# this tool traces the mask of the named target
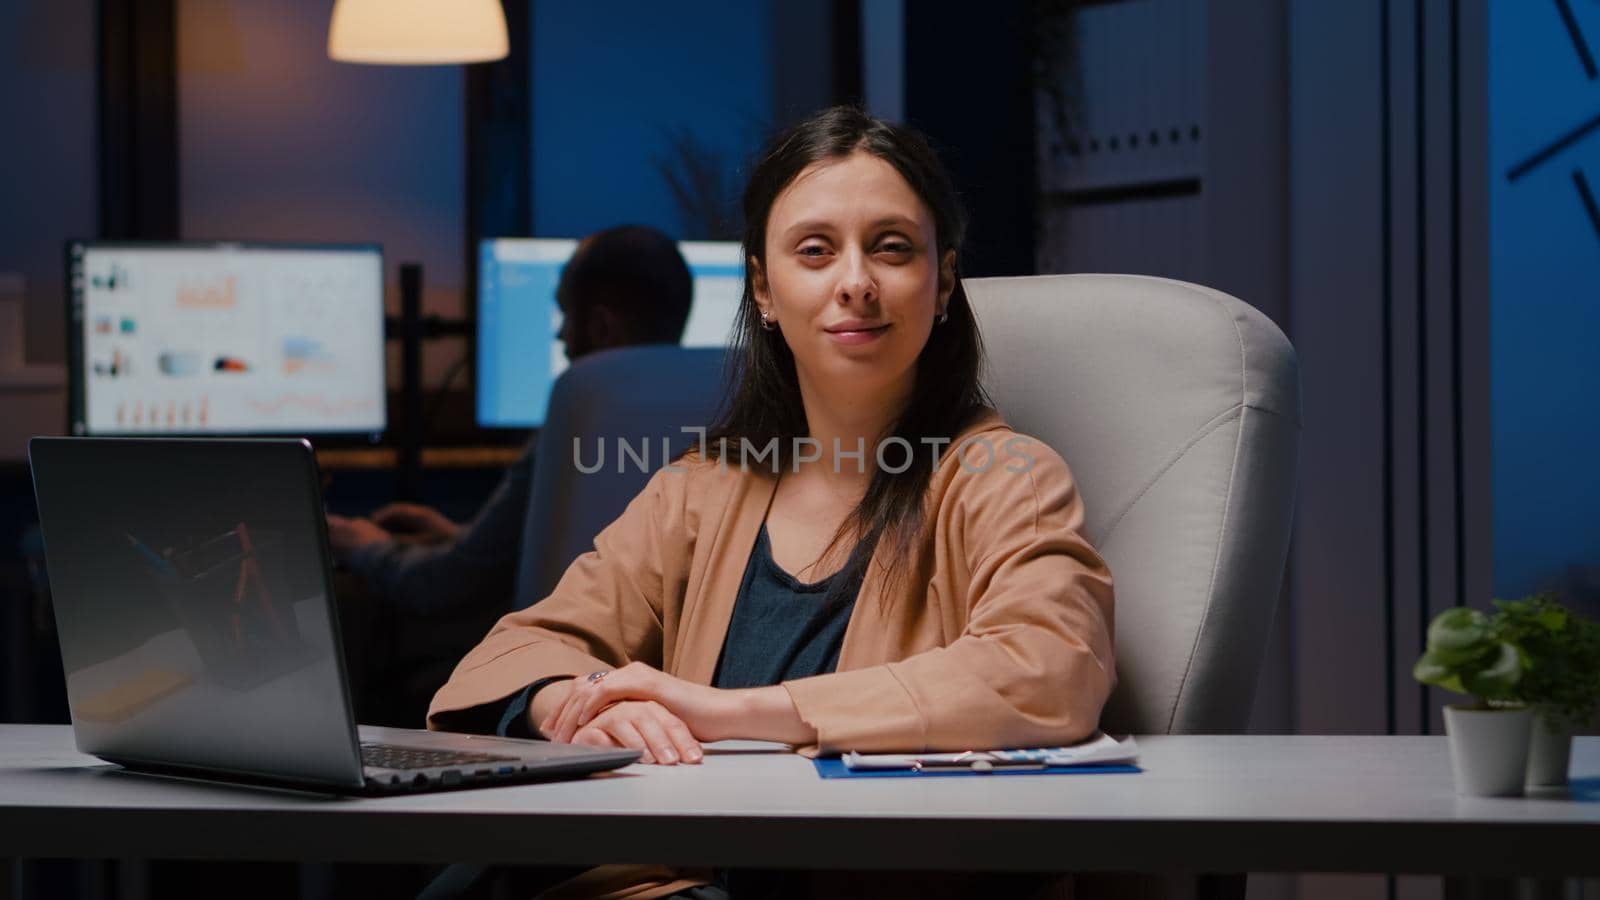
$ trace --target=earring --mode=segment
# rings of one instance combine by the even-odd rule
[[[767,312],[763,311],[760,315],[760,323],[763,330],[772,331],[776,329],[776,323],[771,321]]]
[[[942,312],[936,317],[935,324],[943,324],[948,321],[949,316],[948,312]]]

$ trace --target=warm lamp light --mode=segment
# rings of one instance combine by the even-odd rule
[[[335,0],[328,38],[328,55],[336,61],[383,64],[444,64],[483,62],[506,58],[509,48],[506,22],[500,0]]]

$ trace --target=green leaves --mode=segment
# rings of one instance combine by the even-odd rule
[[[1456,693],[1468,693],[1456,671],[1454,664],[1443,661],[1435,652],[1427,651],[1419,658],[1413,669],[1413,676],[1418,682],[1443,688]]]
[[[1489,627],[1488,617],[1477,610],[1464,607],[1453,607],[1437,615],[1428,628],[1428,645],[1430,649],[1453,650],[1462,650],[1478,644],[1488,635]]]
[[[1509,642],[1502,641],[1497,644],[1493,660],[1484,668],[1474,671],[1468,671],[1461,679],[1468,693],[1487,699],[1511,699],[1524,671],[1523,657],[1519,649]]]
[[[1494,621],[1480,611],[1462,607],[1444,610],[1429,624],[1426,650],[1414,665],[1413,675],[1419,682],[1440,687],[1453,692],[1474,695],[1482,702],[1514,700],[1516,688],[1526,667],[1522,652],[1515,644],[1504,639]]]
[[[1428,651],[1437,654],[1440,661],[1447,665],[1457,665],[1481,655],[1486,649],[1490,630],[1488,617],[1476,610],[1463,607],[1455,607],[1440,613],[1429,626],[1427,636]]]
[[[1555,595],[1547,593],[1512,601],[1494,601],[1497,610],[1491,618],[1493,626],[1523,651],[1526,660],[1524,676],[1516,686],[1515,695],[1519,701],[1544,707],[1548,714],[1565,720],[1571,727],[1580,728],[1589,721],[1600,702],[1600,624],[1563,606]]]
[[[1427,649],[1415,663],[1412,673],[1418,682],[1477,697],[1481,703],[1524,703],[1538,705],[1578,728],[1589,721],[1600,704],[1600,624],[1565,608],[1553,594],[1541,594],[1511,601],[1496,600],[1493,615],[1462,607],[1447,609],[1434,618],[1427,631]]]

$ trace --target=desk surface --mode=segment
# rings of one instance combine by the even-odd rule
[[[1157,736],[1141,738],[1143,774],[821,781],[807,760],[781,752],[715,752],[700,766],[630,768],[584,780],[381,799],[331,798],[134,775],[74,752],[70,730],[62,726],[0,726],[0,857],[161,857],[434,862],[486,861],[569,864],[631,862],[790,867],[1092,871],[1279,871],[1406,872],[1470,875],[1596,875],[1600,866],[1600,780],[1581,781],[1573,797],[1460,798],[1453,791],[1447,746],[1443,737]],[[1574,777],[1600,777],[1600,737],[1576,740]]]

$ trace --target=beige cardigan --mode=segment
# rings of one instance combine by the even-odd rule
[[[946,452],[929,483],[925,534],[891,593],[883,590],[883,547],[871,560],[846,631],[836,672],[784,683],[801,718],[818,732],[817,744],[797,749],[809,755],[850,751],[913,751],[1062,745],[1090,735],[1114,683],[1112,577],[1082,533],[1083,507],[1066,464],[1042,442],[1016,434],[992,410],[978,417],[954,442],[964,453]],[[746,565],[777,483],[769,467],[750,469],[693,458],[658,472],[618,519],[595,537],[595,548],[573,562],[551,595],[500,620],[436,694],[429,712],[429,728],[446,729],[499,718],[483,715],[542,677],[581,674],[640,661],[702,685],[711,683]],[[625,896],[656,896],[694,882],[646,878]]]

